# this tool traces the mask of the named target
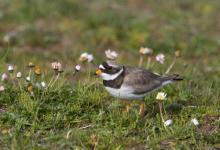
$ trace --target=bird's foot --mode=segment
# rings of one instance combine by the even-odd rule
[[[125,101],[124,104],[125,102],[125,107],[124,112],[128,114],[130,112],[131,106],[130,102]]]
[[[145,104],[146,103],[142,102],[141,103],[139,106],[139,113],[140,117],[144,117],[145,113]]]

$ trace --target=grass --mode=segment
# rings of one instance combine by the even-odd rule
[[[140,0],[134,1],[104,1],[96,0],[92,2],[69,0],[60,1],[22,0],[17,4],[17,0],[1,0],[0,5],[0,73],[7,72],[7,64],[15,64],[15,72],[20,71],[24,74],[22,79],[0,83],[6,87],[5,91],[0,93],[0,145],[2,149],[90,149],[97,144],[97,149],[216,149],[220,147],[220,114],[219,87],[220,81],[219,74],[219,54],[220,43],[218,39],[219,33],[218,29],[219,6],[217,0],[209,1],[202,0],[198,2],[187,0],[183,2],[172,0],[168,2],[162,1],[144,1]],[[160,119],[158,105],[155,99],[157,92],[153,93],[145,98],[146,110],[146,115],[143,119],[138,116],[137,103],[133,102],[133,108],[129,114],[123,113],[124,107],[121,101],[110,96],[104,89],[100,80],[92,75],[98,64],[104,60],[104,50],[110,48],[116,49],[120,54],[117,62],[137,66],[139,61],[139,55],[138,50],[142,45],[154,49],[154,54],[163,53],[167,56],[164,65],[154,62],[150,69],[159,73],[163,74],[172,62],[174,50],[180,49],[181,56],[170,73],[178,73],[184,77],[185,81],[167,86],[159,90],[167,93],[168,99],[163,103],[166,111],[165,119],[173,119],[173,124],[165,129]],[[45,89],[34,87],[32,96],[27,90],[28,82],[24,81],[29,71],[27,65],[30,61],[41,67],[43,74],[39,77],[34,76],[33,84],[44,81],[48,84],[54,74],[49,64],[55,59],[60,60],[64,66],[64,72],[52,88]],[[94,64],[86,63],[82,64],[82,71],[74,77],[72,74],[74,66],[78,63],[79,54],[85,51],[95,54]],[[197,118],[201,125],[195,126],[190,123],[191,118]],[[5,35],[10,36],[10,43],[5,42]]]

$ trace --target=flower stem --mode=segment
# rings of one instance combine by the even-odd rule
[[[160,100],[158,104],[159,104],[159,106],[160,116],[163,123],[164,123],[164,120],[162,110],[162,102]]]
[[[139,65],[137,66],[141,67],[143,62],[143,56],[141,54],[139,61]]]
[[[51,85],[52,88],[53,86],[59,78],[60,74],[61,73],[58,73],[55,79]]]
[[[31,77],[32,69],[30,67],[28,75],[31,79]]]
[[[173,67],[176,62],[176,56],[173,61],[166,71],[165,74],[168,74]]]
[[[151,58],[152,57],[148,56],[147,64],[146,68],[149,69],[151,62]]]
[[[52,76],[51,80],[49,82],[47,87],[50,87],[51,84],[54,79],[54,76]]]

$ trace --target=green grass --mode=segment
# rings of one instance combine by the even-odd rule
[[[71,0],[56,1],[30,0],[9,0],[1,0],[0,8],[0,73],[7,72],[8,63],[16,66],[15,72],[22,71],[24,76],[21,80],[16,79],[6,82],[0,81],[0,85],[4,85],[6,89],[0,93],[0,148],[5,149],[91,149],[94,145],[94,140],[97,139],[97,149],[212,149],[220,147],[220,100],[219,87],[220,83],[219,50],[220,46],[218,26],[218,21],[220,8],[217,0],[209,1],[204,0],[198,1],[185,0],[181,2],[176,0],[164,1],[146,1],[142,0],[132,1],[107,1],[95,0],[91,2]],[[181,55],[171,72],[181,74],[185,81],[167,86],[159,90],[167,93],[168,99],[163,103],[166,111],[165,119],[173,119],[173,124],[165,129],[159,115],[158,103],[155,99],[157,92],[153,93],[145,98],[146,114],[144,118],[139,118],[137,103],[133,103],[132,111],[128,114],[124,113],[124,106],[121,101],[110,96],[102,86],[101,80],[92,75],[98,64],[104,60],[104,50],[110,48],[118,50],[119,54],[118,62],[131,65],[138,66],[139,56],[138,50],[142,45],[154,49],[153,55],[164,53],[167,57],[164,65],[153,62],[150,69],[156,72],[163,74],[172,62],[174,50],[180,49]],[[28,83],[24,79],[28,74],[27,64],[31,61],[42,68],[43,74],[39,77],[33,76],[32,85],[44,81],[48,84],[54,74],[49,64],[55,59],[60,60],[65,67],[64,72],[52,88],[44,89],[34,87],[33,96],[27,90]],[[80,63],[78,59],[80,54],[85,51],[95,54],[94,64],[82,64],[82,71],[74,76],[72,74],[75,64]],[[191,118],[197,118],[201,125],[195,126],[190,123]],[[4,38],[7,33],[10,37],[10,43],[5,42]],[[145,67],[146,59],[143,66]]]

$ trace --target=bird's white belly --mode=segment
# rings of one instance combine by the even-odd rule
[[[111,95],[117,98],[131,100],[135,99],[139,99],[143,98],[146,94],[140,94],[136,95],[138,94],[133,94],[134,90],[131,88],[133,87],[125,86],[120,87],[122,88],[116,89],[108,87],[105,87],[105,88],[110,94]]]

